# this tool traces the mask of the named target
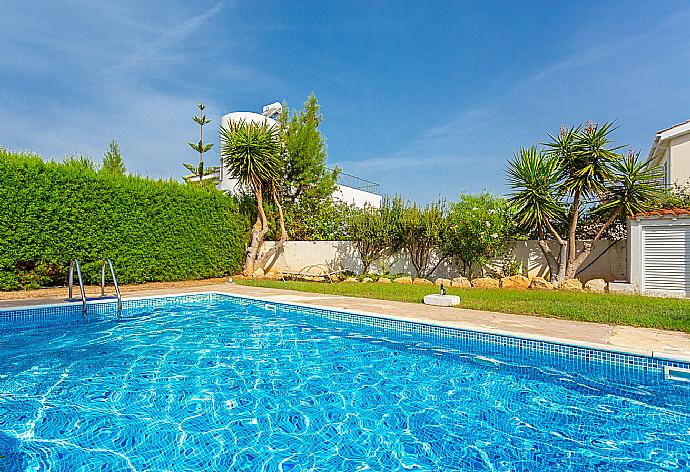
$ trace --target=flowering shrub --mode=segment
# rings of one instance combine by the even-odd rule
[[[506,199],[484,192],[480,194],[461,194],[459,201],[451,204],[448,216],[449,226],[445,236],[444,252],[450,257],[454,258],[465,276],[470,278],[483,268],[490,260],[505,256],[510,249],[510,241],[518,237],[514,216]]]

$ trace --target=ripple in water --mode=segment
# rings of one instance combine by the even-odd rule
[[[175,304],[122,321],[102,320],[0,334],[0,471],[29,470],[196,470],[318,471],[400,470],[531,471],[554,470],[690,470],[690,387],[664,381],[662,373],[617,370],[604,366],[584,366],[561,358],[450,339],[441,340],[367,327],[339,324],[310,315],[287,314],[220,300],[209,305],[196,303]]]

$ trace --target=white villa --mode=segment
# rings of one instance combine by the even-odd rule
[[[690,120],[688,120],[657,132],[650,151],[649,156],[650,165],[660,165],[663,172],[663,184],[666,189],[674,184],[681,185],[690,183]]]
[[[336,200],[361,208],[368,205],[378,208],[381,204],[381,196],[379,184],[341,172],[337,183],[338,187],[331,197]],[[282,106],[278,101],[271,104],[264,106],[261,114],[252,112],[235,112],[224,115],[220,121],[220,127],[226,127],[232,122],[266,123],[271,126],[278,125],[274,118],[282,112]],[[204,176],[204,179],[216,179],[218,189],[226,192],[235,193],[240,191],[237,181],[231,177],[227,168],[221,164],[219,173]]]
[[[627,286],[633,291],[648,295],[659,296],[690,297],[690,210],[683,208],[662,209],[639,214],[628,220],[627,244],[628,274],[629,284],[612,284],[608,287],[611,292],[616,285]],[[661,166],[663,187],[668,188],[674,185],[690,185],[690,120],[656,132],[648,158],[651,166]]]

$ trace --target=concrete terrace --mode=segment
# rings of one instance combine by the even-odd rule
[[[123,298],[145,296],[212,291],[257,298],[269,301],[309,305],[319,307],[369,313],[383,316],[481,331],[545,340],[594,348],[624,351],[640,355],[674,358],[690,363],[690,334],[646,328],[609,325],[549,318],[444,307],[434,307],[418,304],[320,294],[228,284],[224,278],[203,281],[160,283],[121,287]],[[0,292],[0,309],[64,302],[67,292],[67,288],[55,288],[26,292]],[[87,295],[96,296],[99,292],[99,287],[87,287]]]

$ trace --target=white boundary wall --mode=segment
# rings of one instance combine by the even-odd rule
[[[286,241],[284,251],[270,267],[270,271],[282,271],[297,272],[311,265],[326,265],[333,268],[350,270],[359,274],[362,268],[353,243],[346,241]],[[596,278],[601,278],[607,281],[625,280],[627,276],[627,253],[625,240],[614,243],[607,241],[597,241],[591,254],[581,267],[581,271],[577,276],[580,280],[585,281]],[[522,267],[527,269],[530,276],[545,276],[548,272],[548,265],[536,241],[517,241],[513,243],[515,259],[521,263]],[[385,260],[385,269],[393,274],[402,273],[414,274],[415,270],[405,254],[398,254]],[[461,274],[454,264],[443,264],[431,276],[451,278]],[[371,265],[370,272],[380,272],[383,266],[380,261]],[[273,242],[265,242],[264,251],[273,246]],[[557,252],[557,244],[553,242],[552,251]]]

